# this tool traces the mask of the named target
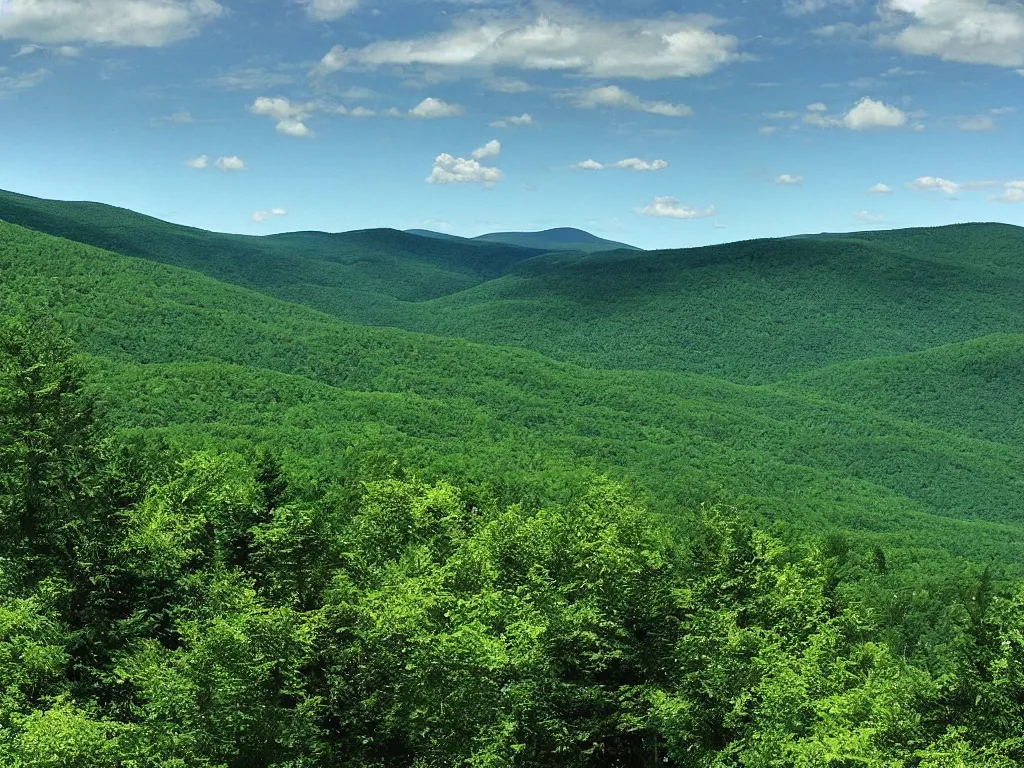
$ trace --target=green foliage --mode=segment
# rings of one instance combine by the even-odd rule
[[[990,226],[763,241],[682,253],[539,256],[496,246],[431,244],[393,232],[241,238],[188,230],[101,206],[56,204],[4,194],[1,215],[145,257],[148,263],[0,223],[0,308],[13,317],[26,303],[57,318],[90,353],[87,370],[53,321],[10,319],[0,329],[0,765],[132,768],[374,766],[680,766],[707,768],[1024,766],[1024,593],[1021,589],[1024,448],[1015,417],[1021,400],[1019,230]],[[351,324],[279,298],[300,300],[338,316],[534,348],[575,364],[505,347]]]

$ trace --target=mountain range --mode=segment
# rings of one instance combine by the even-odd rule
[[[927,562],[938,574],[955,562],[994,563],[1008,573],[1024,571],[1024,434],[1016,417],[1024,400],[1024,229],[997,224],[771,239],[676,251],[549,252],[507,244],[429,238],[391,230],[247,237],[206,232],[93,203],[66,203],[1,193],[0,309],[54,314],[90,357],[95,386],[107,396],[111,416],[125,434],[158,434],[186,446],[273,445],[295,467],[317,475],[341,472],[340,455],[374,467],[385,456],[428,476],[503,483],[517,499],[562,498],[601,473],[636,484],[656,513],[669,517],[708,500],[737,505],[756,517],[813,532],[855,532],[861,543],[884,546],[893,564]]]

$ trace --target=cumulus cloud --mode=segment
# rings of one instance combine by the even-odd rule
[[[805,177],[788,174],[782,174],[775,179],[775,183],[781,185],[787,185],[791,186],[800,185]]]
[[[841,116],[825,114],[824,104],[814,104],[809,106],[808,111],[803,117],[803,122],[823,128],[841,127],[857,131],[906,127],[909,121],[909,115],[901,109],[864,96],[854,107]]]
[[[590,109],[602,107],[624,108],[659,115],[673,117],[683,117],[692,115],[693,111],[689,106],[682,104],[674,104],[662,101],[644,101],[634,94],[618,86],[611,85],[590,89],[574,95],[575,103],[579,108]]]
[[[778,126],[764,126],[759,129],[759,131],[762,135],[769,136],[775,134],[778,130]]]
[[[47,45],[79,42],[124,47],[160,47],[197,35],[204,26],[226,13],[224,7],[213,0],[72,0],[16,0],[16,12],[4,15],[0,30],[0,39],[20,39]]]
[[[308,16],[313,19],[323,21],[331,21],[339,19],[356,9],[359,4],[358,0],[300,0],[306,7]]]
[[[186,161],[186,165],[195,169],[205,169],[208,165],[209,159],[207,155],[202,155],[195,158],[190,159]]]
[[[862,210],[853,214],[854,219],[860,222],[868,224],[875,224],[883,222],[884,218],[882,215],[873,213],[866,210]]]
[[[658,171],[669,167],[669,163],[661,158],[650,162],[634,157],[621,160],[615,163],[613,167],[635,171]]]
[[[243,171],[247,169],[243,160],[237,156],[220,157],[214,164],[222,171],[227,172],[232,172]]]
[[[815,103],[811,104],[806,107],[807,111],[812,112],[825,112],[829,109],[825,104],[820,102]]]
[[[683,219],[696,219],[712,217],[717,213],[714,205],[704,209],[695,209],[680,203],[675,197],[667,196],[656,197],[645,207],[637,210],[640,214],[653,217]]]
[[[844,117],[843,121],[847,128],[858,131],[879,128],[889,128],[902,127],[908,123],[908,115],[898,108],[866,97],[858,102]]]
[[[575,167],[585,170],[603,170],[605,166],[597,161],[592,159],[588,159],[577,164]]]
[[[532,18],[488,12],[470,13],[458,19],[450,30],[418,38],[375,42],[361,48],[346,49],[336,45],[321,61],[315,72],[322,75],[351,66],[368,67],[412,65],[479,70],[486,74],[494,67],[573,72],[595,77],[624,77],[650,80],[707,75],[725,64],[742,59],[736,37],[713,31],[719,20],[705,14],[661,19],[609,20],[588,16],[563,8]]]
[[[909,188],[916,190],[936,190],[941,191],[948,195],[954,195],[961,189],[961,185],[955,182],[939,177],[924,176],[918,178],[913,182],[910,183]]]
[[[493,140],[482,147],[472,152],[470,158],[455,157],[445,152],[435,158],[431,174],[426,180],[429,184],[481,184],[486,187],[490,187],[504,180],[504,173],[497,167],[483,165],[480,161],[500,154],[501,144],[497,140]]]
[[[273,217],[287,216],[287,212],[282,208],[274,208],[266,211],[257,211],[253,213],[252,220],[257,223],[262,223]]]
[[[463,114],[465,110],[462,106],[446,102],[440,99],[430,97],[425,99],[415,107],[409,110],[409,116],[420,119],[432,119],[452,117]]]
[[[1024,203],[1024,180],[1015,180],[1006,183],[1002,193],[991,198],[996,201],[1006,203]]]
[[[490,123],[490,127],[496,128],[519,127],[525,127],[533,125],[533,118],[528,112],[520,116],[513,116]]]
[[[878,195],[892,194],[893,191],[891,187],[883,183],[877,183],[866,190],[866,194]]]
[[[763,113],[763,118],[771,120],[793,119],[799,116],[796,112],[788,111],[775,111],[777,112]]]
[[[481,160],[486,158],[498,156],[500,154],[502,146],[499,140],[491,140],[482,147],[477,149],[472,152],[471,157],[475,160]]]
[[[275,122],[277,131],[284,135],[300,137],[310,137],[315,134],[304,123],[316,110],[316,105],[311,103],[294,103],[285,98],[279,97],[259,97],[247,108],[254,114],[268,117]]]
[[[883,0],[881,8],[884,16],[903,27],[899,32],[883,37],[882,41],[891,45],[906,53],[939,57],[944,60],[1015,68],[1024,66],[1024,6],[1013,0],[994,2],[987,0]]]

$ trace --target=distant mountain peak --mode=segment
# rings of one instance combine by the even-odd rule
[[[635,246],[601,238],[587,231],[570,227],[559,227],[538,231],[514,231],[490,233],[472,238],[461,238],[448,234],[419,229],[407,230],[410,234],[452,240],[466,240],[478,242],[498,243],[548,251],[573,250],[591,252],[617,250],[641,250]]]

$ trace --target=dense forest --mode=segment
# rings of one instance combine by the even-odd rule
[[[102,205],[59,203],[0,193],[0,569],[0,765],[133,768],[489,765],[946,768],[1024,766],[1024,356],[1024,231],[998,224],[784,239],[672,252],[545,253],[501,244],[447,241],[384,230],[246,238],[183,228]]]
[[[103,420],[72,347],[51,322],[6,322],[0,359],[0,759],[12,766],[594,765],[767,766],[1010,766],[1024,764],[1024,592],[999,590],[987,571],[942,593],[922,595],[909,611],[880,612],[878,595],[890,589],[885,553],[877,548],[862,566],[844,536],[830,536],[816,544],[787,542],[753,526],[735,509],[714,505],[678,511],[673,525],[659,524],[623,486],[601,478],[564,504],[501,504],[484,492],[402,475],[364,482],[358,475],[309,487],[294,483],[272,452],[179,454],[167,446],[115,438]]]

